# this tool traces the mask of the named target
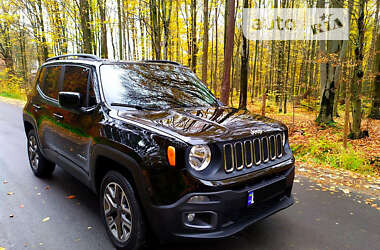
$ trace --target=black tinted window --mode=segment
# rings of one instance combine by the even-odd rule
[[[63,84],[63,90],[61,91],[68,92],[77,92],[81,94],[82,104],[82,106],[87,106],[87,90],[89,73],[89,69],[87,68],[76,66],[65,66],[65,72]]]
[[[218,106],[217,100],[202,82],[197,78],[193,72],[185,68],[168,65],[132,64],[116,64],[114,65],[102,65],[100,69],[103,89],[107,102],[139,106],[157,109],[162,108],[166,109],[170,108],[185,107],[201,107]]]
[[[44,94],[52,98],[57,99],[58,99],[58,94],[59,80],[62,67],[60,66],[51,66],[53,67],[48,67],[47,66],[45,75],[46,74],[43,86],[43,90]]]
[[[39,75],[37,75],[38,79],[37,78],[38,85],[42,86],[43,81],[45,72],[46,71],[46,67],[45,69],[44,67],[39,70]]]

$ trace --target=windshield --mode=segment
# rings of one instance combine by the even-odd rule
[[[102,65],[100,68],[104,95],[107,103],[115,106],[136,107],[140,107],[150,109],[164,109],[184,107],[203,107],[218,106],[218,101],[203,83],[197,78],[193,72],[188,69],[171,65],[153,64],[132,64],[127,63],[123,64],[118,64]]]

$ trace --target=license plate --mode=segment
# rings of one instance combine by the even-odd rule
[[[253,205],[255,201],[254,200],[254,191],[249,191],[248,194],[248,206],[249,206]]]

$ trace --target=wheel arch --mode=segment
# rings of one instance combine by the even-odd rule
[[[28,134],[31,130],[35,130],[37,133],[36,124],[33,118],[28,115],[27,116],[24,112],[23,119],[24,129],[27,136]]]
[[[28,135],[31,130],[34,130],[34,126],[28,121],[24,121],[24,127],[26,135]]]
[[[143,177],[141,171],[139,161],[130,154],[118,150],[106,145],[97,145],[95,150],[93,150],[90,166],[91,187],[95,193],[99,194],[101,183],[103,178],[107,172],[112,171],[116,171],[120,173],[125,176],[132,186],[139,204],[140,204],[144,217],[147,218],[148,214],[149,206],[147,206],[147,201],[146,199],[147,195],[145,192],[146,188],[146,184],[143,180]]]
[[[130,152],[122,152],[109,146],[105,145],[96,145],[92,153],[90,165],[90,175],[92,183],[92,187],[95,192],[98,193],[102,179],[107,172],[111,170],[117,171],[124,175],[131,183],[136,192],[139,193],[140,187],[140,177],[139,170],[140,166],[137,159],[134,158]]]

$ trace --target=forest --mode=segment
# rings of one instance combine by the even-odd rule
[[[0,0],[0,96],[24,99],[31,87],[36,70],[48,57],[70,53],[88,53],[111,59],[132,61],[153,59],[176,61],[190,68],[224,104],[275,118],[287,124],[290,130],[293,151],[300,162],[344,168],[367,174],[380,173],[380,44],[379,15],[380,1],[370,0],[168,0]],[[349,40],[275,40],[269,41],[249,40],[243,35],[242,22],[244,8],[346,8],[349,14]]]

